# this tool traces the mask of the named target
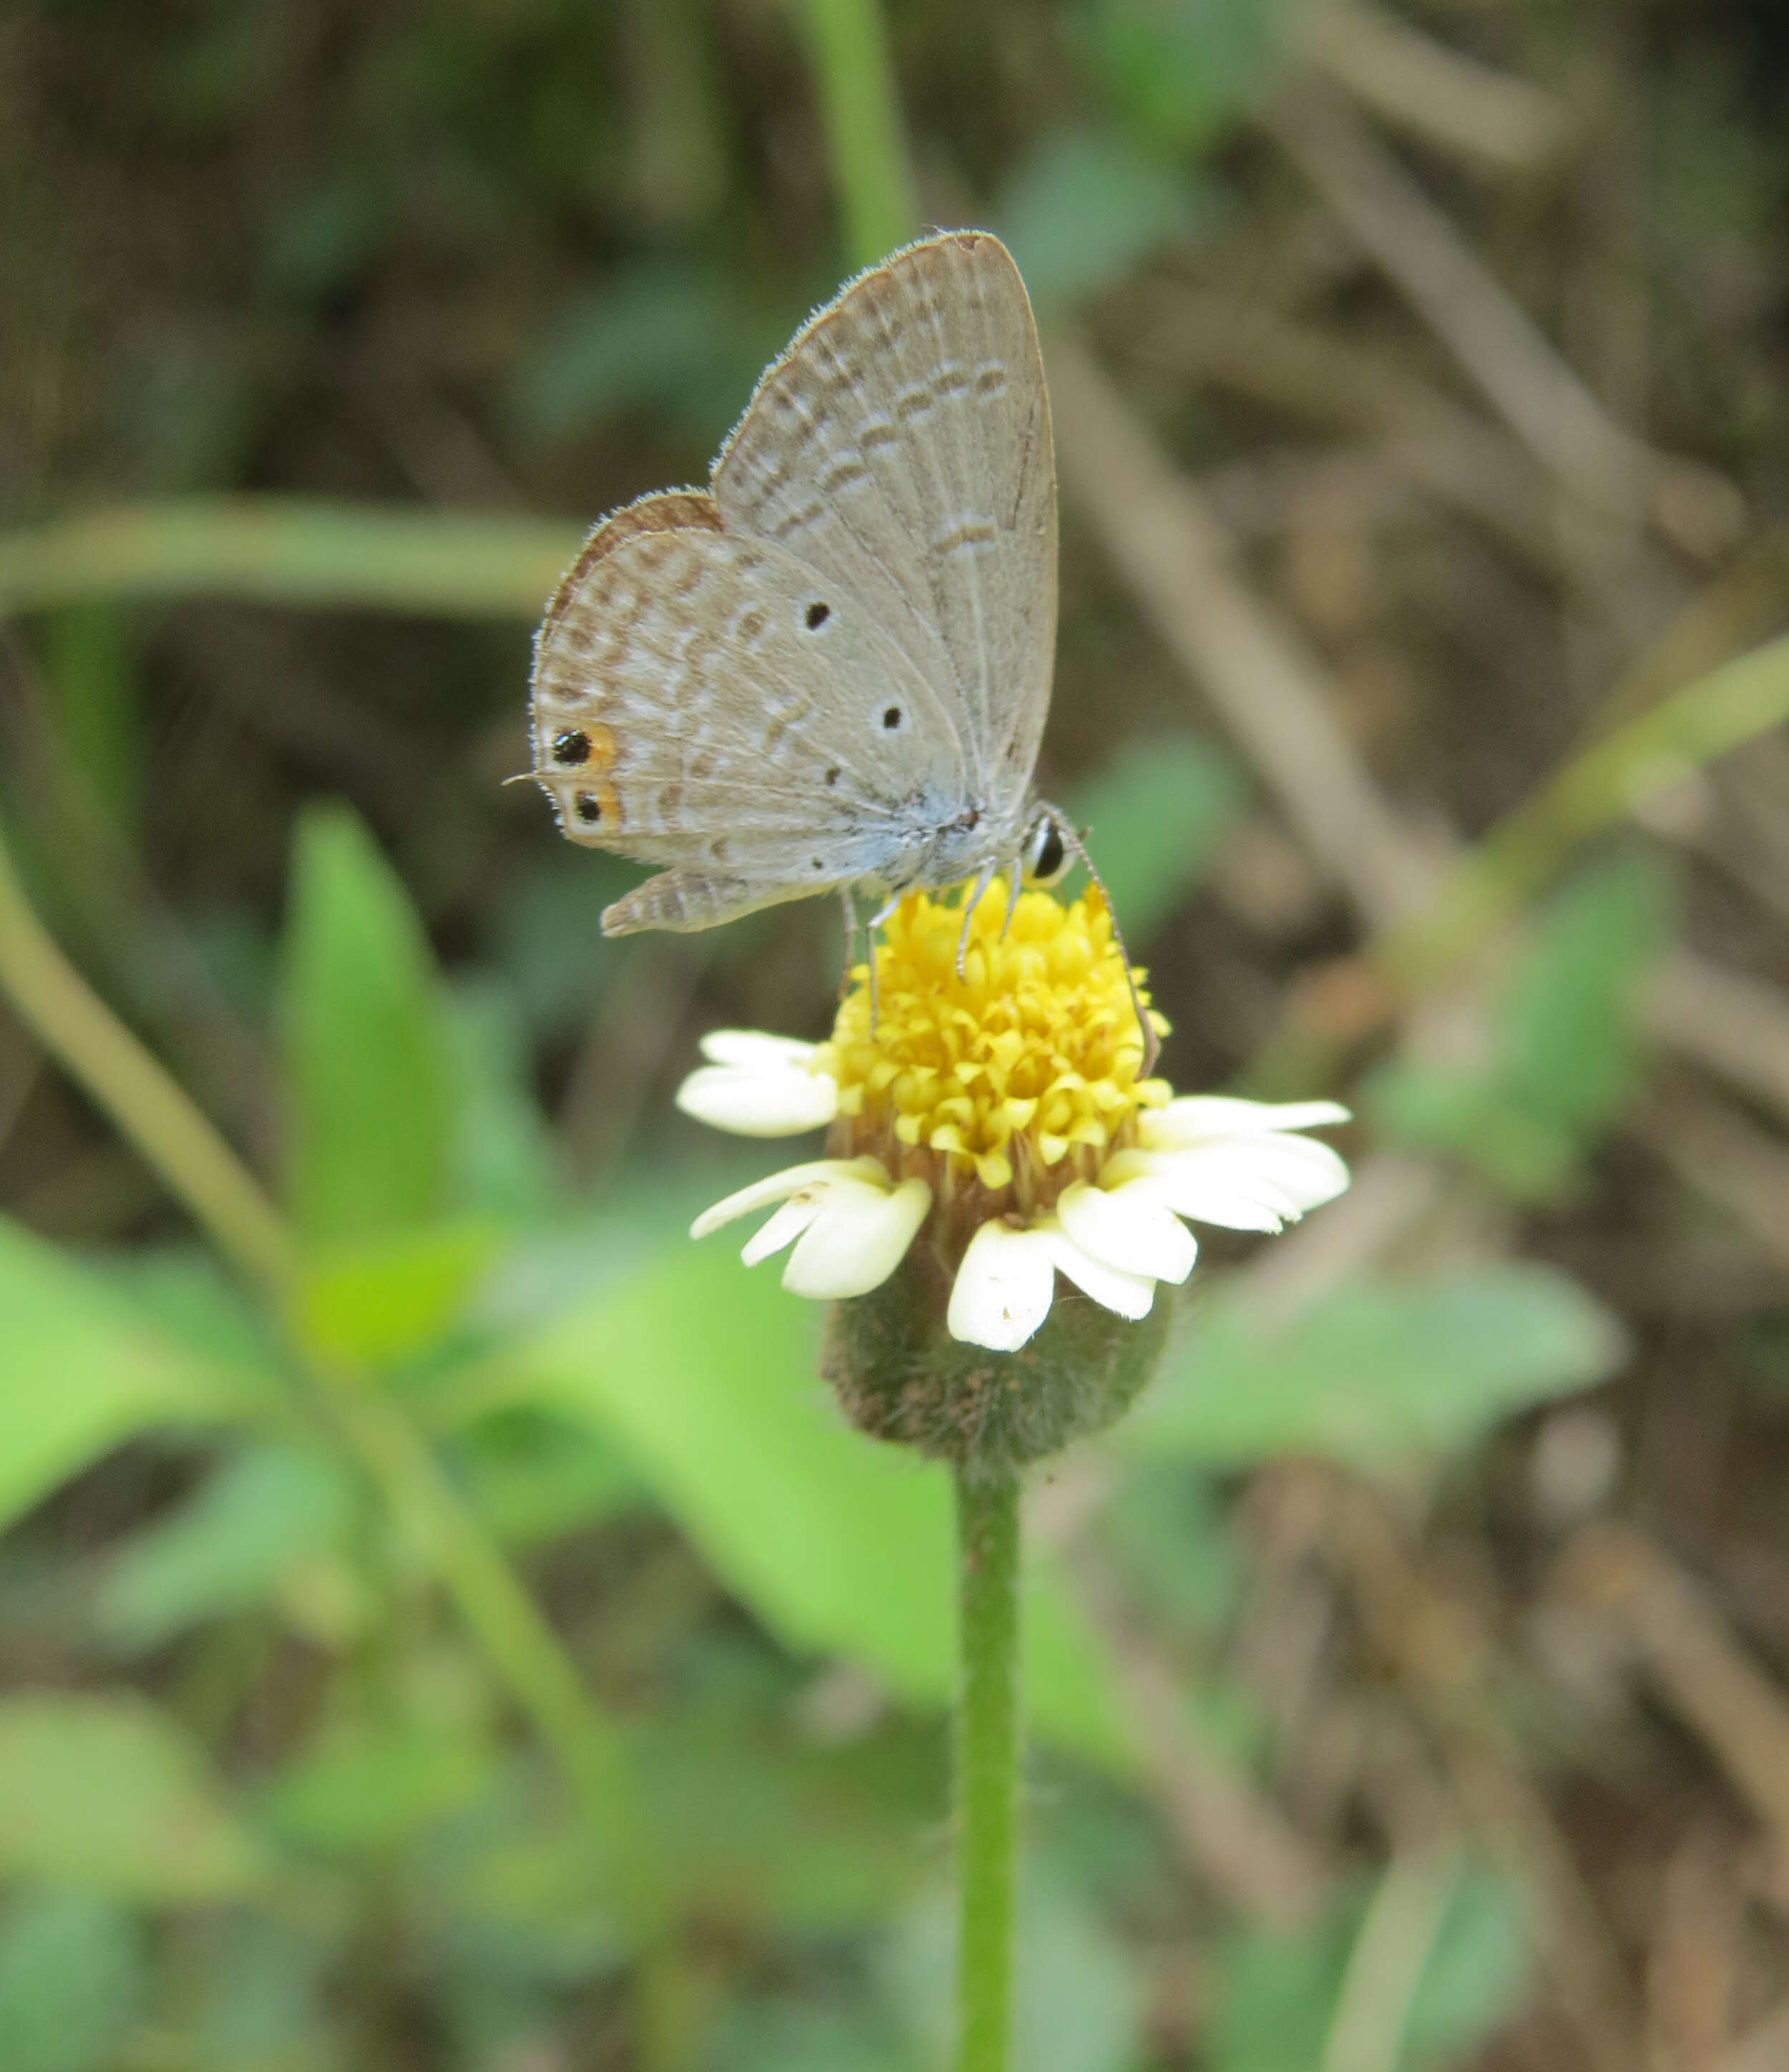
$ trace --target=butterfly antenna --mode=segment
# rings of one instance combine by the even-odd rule
[[[501,787],[506,787],[520,783],[533,781],[537,775],[534,771],[529,771],[509,776],[501,781]]]
[[[1056,814],[1057,825],[1065,843],[1084,867],[1102,898],[1119,952],[1124,963],[1128,989],[1145,1047],[1140,1077],[1150,1075],[1159,1054],[1159,1039],[1149,1016],[1142,1004],[1121,927],[1108,893],[1079,831],[1053,806],[1049,810]]]

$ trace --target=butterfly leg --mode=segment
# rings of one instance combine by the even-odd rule
[[[956,972],[960,981],[964,979],[967,944],[973,913],[993,879],[997,866],[991,861],[984,865],[964,902],[962,923],[956,956]]]
[[[870,918],[866,929],[866,947],[870,1000],[870,1034],[874,1039],[878,1022],[878,999],[875,934],[878,928],[885,923],[897,909],[904,894],[895,891]]]
[[[1004,942],[1010,931],[1022,889],[1023,864],[1022,858],[1014,857],[1009,868],[1006,909],[1001,931],[1001,940]]]
[[[839,887],[845,921],[845,948],[844,967],[840,985],[840,997],[842,1001],[849,991],[854,962],[857,928],[857,917],[849,886],[842,884]]]

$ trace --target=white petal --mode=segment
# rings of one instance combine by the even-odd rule
[[[879,1162],[870,1157],[846,1161],[827,1160],[812,1161],[770,1175],[727,1197],[699,1215],[691,1227],[690,1236],[700,1239],[740,1216],[787,1198],[805,1189],[841,1175],[863,1179],[880,1176],[886,1187],[887,1178]]]
[[[984,1223],[970,1242],[956,1276],[947,1314],[948,1327],[954,1338],[1004,1352],[1016,1350],[1033,1336],[1047,1316],[1054,1292],[1056,1248],[1049,1233],[1036,1229],[1016,1231],[999,1220]]]
[[[714,1063],[699,1067],[685,1079],[675,1096],[678,1108],[708,1125],[749,1137],[775,1137],[800,1133],[829,1124],[837,1111],[837,1086],[831,1075],[811,1070],[803,1058],[772,1058],[737,1063]],[[754,1038],[766,1044],[782,1039]]]
[[[818,1211],[792,1256],[783,1274],[783,1286],[798,1295],[819,1299],[844,1299],[866,1293],[885,1281],[902,1260],[927,1212],[932,1195],[927,1182],[913,1178],[890,1190],[885,1180],[881,1186],[853,1178],[837,1179],[827,1187]]]
[[[753,1067],[811,1063],[818,1046],[762,1031],[721,1030],[709,1032],[700,1039],[701,1053],[709,1063],[719,1066]]]
[[[739,1255],[744,1265],[751,1268],[790,1244],[804,1231],[818,1215],[837,1181],[817,1181],[786,1200],[745,1243]]]
[[[1146,1276],[1117,1270],[1087,1251],[1054,1219],[1047,1219],[1035,1227],[1051,1240],[1054,1260],[1058,1268],[1086,1295],[1122,1317],[1134,1322],[1147,1314],[1153,1305],[1155,1281]]]
[[[1277,1134],[1233,1139],[1179,1151],[1121,1153],[1108,1161],[1101,1177],[1108,1186],[1124,1181],[1147,1186],[1175,1214],[1233,1228],[1273,1231],[1346,1190],[1350,1178],[1346,1163],[1328,1146],[1308,1137]]]
[[[1067,1236],[1083,1251],[1123,1275],[1182,1283],[1191,1271],[1198,1252],[1195,1240],[1146,1182],[1134,1181],[1107,1188],[1077,1182],[1063,1191],[1056,1205],[1057,1215]]]
[[[1261,1104],[1231,1097],[1198,1096],[1178,1098],[1160,1109],[1143,1111],[1138,1118],[1138,1136],[1145,1148],[1164,1149],[1191,1145],[1221,1138],[1296,1130],[1351,1120],[1351,1111],[1337,1103],[1322,1100],[1286,1104]]]

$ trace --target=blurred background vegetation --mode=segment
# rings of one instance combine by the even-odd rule
[[[759,368],[809,306],[918,221],[992,224],[1013,242],[1046,324],[1064,491],[1063,623],[1044,787],[1076,804],[1174,1030],[1177,1084],[1349,1098],[1356,1190],[1276,1248],[1211,1237],[1145,1407],[1035,1490],[1023,2072],[1769,2071],[1789,2047],[1789,31],[1766,0],[17,0],[0,22],[0,2058],[6,2072],[915,2072],[941,2062],[948,2003],[948,1508],[938,1475],[845,1433],[818,1387],[811,1311],[683,1227],[759,1158],[721,1152],[668,1106],[705,1027],[825,1028],[841,948],[830,906],[785,908],[709,936],[603,941],[595,917],[631,874],[560,842],[520,769],[531,623],[585,524],[642,490],[700,479]]]

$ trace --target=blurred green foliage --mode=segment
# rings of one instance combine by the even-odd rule
[[[1666,885],[1651,857],[1620,855],[1588,868],[1548,903],[1497,992],[1481,1058],[1458,1066],[1404,1058],[1383,1067],[1369,1083],[1368,1096],[1380,1126],[1409,1144],[1450,1153],[1470,1162],[1519,1202],[1555,1198],[1576,1179],[1586,1153],[1625,1105],[1638,1063],[1638,1018],[1647,969],[1665,948],[1669,910]]]
[[[1503,2008],[1520,1992],[1532,1959],[1532,1933],[1521,1896],[1484,1864],[1470,1859],[1415,1869],[1434,1903],[1425,1923],[1427,1938],[1400,2029],[1380,2062],[1402,2072],[1416,2072],[1452,2062],[1498,2025]],[[1215,2072],[1299,2072],[1330,2061],[1326,2054],[1369,1918],[1367,1894],[1345,1893],[1320,1923],[1298,1933],[1248,1933],[1237,1938],[1226,1952],[1212,2061]],[[1413,1877],[1411,1868],[1396,1864],[1385,1873],[1386,1882]]]
[[[118,1902],[183,1906],[302,1892],[311,1865],[384,1864],[445,1933],[485,1938],[587,1919],[596,1937],[559,1983],[613,1963],[616,1944],[601,1885],[547,1780],[505,1752],[475,1661],[414,1610],[415,1569],[282,1376],[319,1359],[393,1389],[444,1445],[456,1480],[501,1538],[517,1545],[659,1514],[674,1520],[709,1577],[746,1609],[783,1654],[693,1655],[681,1700],[639,1746],[655,1836],[687,1904],[762,1911],[798,1935],[872,1920],[924,1870],[911,1840],[939,1804],[940,1747],[892,1720],[833,1747],[771,1726],[750,1690],[787,1689],[794,1663],[837,1655],[925,1717],[952,1684],[948,1493],[940,1475],[845,1432],[820,1395],[810,1315],[722,1246],[693,1247],[653,1202],[684,1182],[641,1167],[616,1182],[607,1215],[567,1222],[553,1188],[500,1198],[456,1186],[454,1145],[471,1116],[498,1109],[530,1145],[545,1139],[513,1055],[497,1044],[455,1071],[456,1004],[439,977],[401,883],[347,810],[331,806],[301,824],[282,966],[289,1203],[306,1255],[290,1307],[262,1321],[179,1253],[105,1277],[14,1227],[0,1231],[0,1386],[6,1497],[14,1515],[132,1434],[158,1434],[189,1463],[190,1494],[109,1551],[87,1592],[92,1643],[123,1662],[214,1636],[241,1671],[247,1630],[289,1634],[341,1660],[321,1711],[250,1794],[232,1794],[171,1717],[135,1696],[22,1697],[0,1708],[0,1864],[44,1891],[72,1883]],[[1596,1377],[1614,1355],[1609,1326],[1583,1297],[1540,1269],[1507,1267],[1440,1285],[1352,1289],[1273,1327],[1195,1302],[1173,1373],[1129,1429],[1128,1451],[1212,1467],[1310,1448],[1371,1462],[1456,1444],[1512,1406]],[[1146,925],[1193,871],[1236,796],[1223,764],[1172,748],[1125,758],[1086,801],[1113,830],[1108,861]],[[1027,1630],[1029,1704],[1043,1741],[1120,1780],[1136,1772],[1103,1644],[1047,1560],[1038,1562]],[[1086,1921],[1035,1957],[1038,2063],[1079,2072],[1120,2062],[1135,2004],[1115,1945],[1095,1981]],[[1182,1616],[1215,1617],[1213,1519],[1180,1508],[1150,1554]],[[1047,1909],[1028,1933],[1057,1935]]]

